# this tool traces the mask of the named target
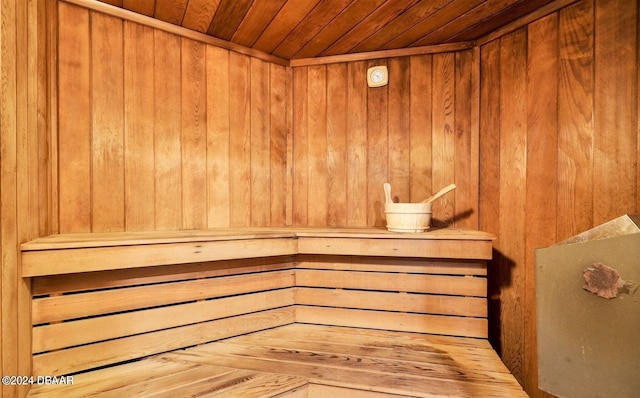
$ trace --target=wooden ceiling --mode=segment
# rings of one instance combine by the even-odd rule
[[[288,60],[396,49],[450,43],[474,41],[513,21],[538,10],[559,0],[202,0],[100,0],[103,2],[218,38],[232,43],[264,52]]]

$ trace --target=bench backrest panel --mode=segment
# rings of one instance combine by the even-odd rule
[[[300,322],[330,325],[361,327],[457,336],[486,338],[488,333],[486,265],[484,261],[428,261],[417,259],[388,259],[377,257],[347,256],[298,256],[296,271],[296,320]]]

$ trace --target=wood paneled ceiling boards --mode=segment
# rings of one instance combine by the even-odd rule
[[[101,2],[214,37],[234,44],[263,52],[285,60],[291,60],[402,49],[447,44],[462,43],[473,45],[475,41],[523,17],[533,14],[539,17],[576,0],[334,0],[100,0]],[[96,3],[98,0],[66,0],[75,3]]]

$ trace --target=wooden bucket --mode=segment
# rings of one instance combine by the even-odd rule
[[[423,232],[429,229],[431,220],[432,210],[432,202],[426,203],[385,203],[385,213],[387,224],[387,230],[394,232],[401,232],[410,233]]]

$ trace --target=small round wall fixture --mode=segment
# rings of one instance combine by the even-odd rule
[[[380,87],[388,84],[388,71],[385,65],[377,66],[370,67],[367,71],[367,82],[369,87]]]

